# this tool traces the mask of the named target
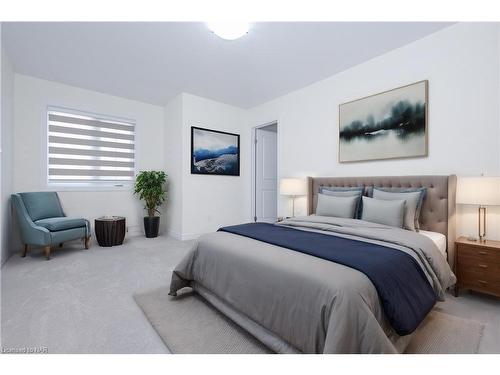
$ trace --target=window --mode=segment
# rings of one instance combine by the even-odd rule
[[[135,124],[131,122],[77,112],[71,112],[55,108],[48,108],[48,183],[72,186],[122,186],[133,181],[135,173]]]

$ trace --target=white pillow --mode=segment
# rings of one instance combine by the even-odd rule
[[[363,203],[363,207],[361,219],[365,221],[401,228],[403,227],[405,211],[405,200],[381,200],[362,196]]]
[[[421,206],[423,198],[423,194],[422,190],[414,191],[401,191],[403,192],[395,191],[390,191],[380,190],[374,187],[373,192],[373,198],[377,199],[386,200],[405,200],[406,204],[405,205],[406,209],[405,210],[404,225],[405,229],[408,229],[414,231],[418,231],[419,227],[418,219],[419,220]]]
[[[355,217],[359,196],[349,196],[345,197],[333,196],[319,193],[316,211],[316,215],[323,216],[328,216],[344,218],[353,218]]]

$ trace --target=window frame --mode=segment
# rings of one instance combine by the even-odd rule
[[[44,147],[45,157],[41,159],[45,162],[43,168],[45,175],[44,182],[47,190],[68,191],[132,191],[134,186],[135,178],[138,172],[138,128],[137,121],[133,119],[111,115],[106,115],[89,111],[78,110],[61,106],[47,105],[45,109],[44,118]],[[134,125],[134,179],[127,181],[119,181],[113,182],[107,181],[99,182],[95,181],[89,182],[51,182],[49,179],[49,111],[57,111],[69,114],[92,117],[97,120],[125,122]]]

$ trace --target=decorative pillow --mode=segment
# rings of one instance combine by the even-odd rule
[[[410,230],[419,232],[419,218],[424,196],[425,196],[426,188],[379,188],[375,187],[373,190],[373,198],[385,200],[406,200],[406,209],[404,221],[404,228]]]
[[[363,203],[362,220],[394,227],[402,228],[403,226],[405,210],[405,200],[381,200],[362,196]]]
[[[323,194],[319,193],[318,196],[318,201],[316,211],[316,215],[323,216],[328,216],[346,218],[354,218],[356,213],[357,203],[359,199],[357,196],[340,197]]]
[[[353,196],[357,196],[358,198],[356,210],[355,218],[361,218],[361,210],[362,206],[361,201],[361,197],[364,191],[364,187],[362,186],[360,187],[324,187],[320,188],[319,193],[327,195],[340,197]]]

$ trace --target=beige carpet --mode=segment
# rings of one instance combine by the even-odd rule
[[[161,288],[135,295],[135,300],[166,345],[173,353],[236,354],[255,354],[270,353],[272,352],[242,329],[220,313],[195,293],[187,292],[174,299],[168,295],[168,288]],[[408,347],[405,353],[416,354],[430,354],[453,353],[459,354],[477,353],[484,328],[483,324],[472,320],[464,319],[436,311],[432,311],[418,329]]]

